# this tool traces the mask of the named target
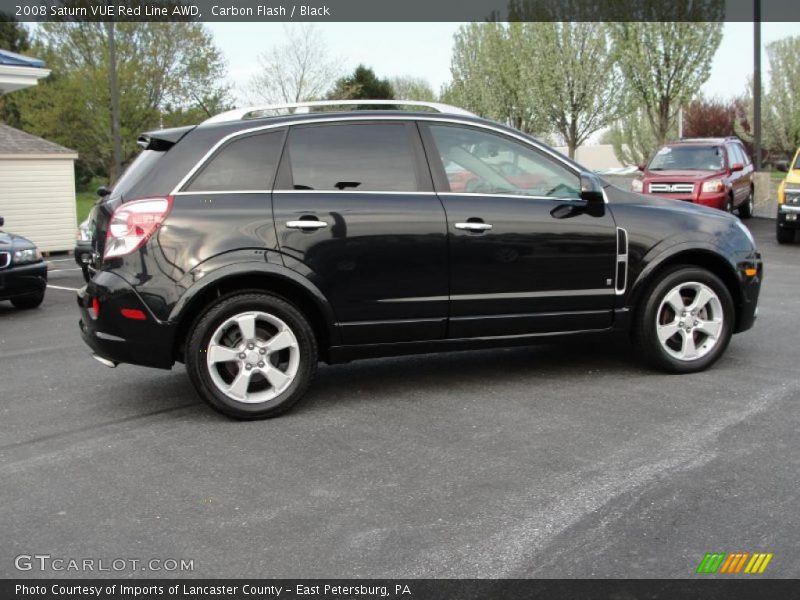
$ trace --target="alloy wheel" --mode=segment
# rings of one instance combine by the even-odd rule
[[[297,338],[292,330],[283,320],[269,313],[253,311],[237,314],[223,322],[214,332],[208,343],[206,361],[211,379],[218,390],[233,400],[251,404],[268,402],[283,393],[295,379],[300,361],[300,350]]]
[[[671,289],[664,297],[656,314],[656,330],[659,341],[666,352],[674,358],[683,361],[693,361],[701,358],[707,354],[717,345],[723,330],[723,314],[722,305],[718,296],[709,286],[698,282],[683,282]]]

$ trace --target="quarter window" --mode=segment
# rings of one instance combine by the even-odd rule
[[[288,150],[294,189],[300,190],[377,191],[418,191],[419,185],[411,137],[413,130],[403,123],[359,123],[301,127],[293,128],[289,135]]]
[[[457,193],[475,193],[505,195],[519,195],[560,198],[577,198],[580,194],[579,176],[571,170],[531,148],[502,136],[468,128],[432,124],[429,128],[442,162],[449,186],[449,191]]]
[[[282,130],[248,136],[235,139],[222,147],[189,184],[186,191],[248,191],[271,190],[276,168],[280,155],[284,133]]]

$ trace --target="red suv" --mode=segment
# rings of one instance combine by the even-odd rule
[[[646,165],[638,166],[643,173],[641,178],[634,180],[632,186],[634,191],[672,199],[696,203],[731,212],[738,209],[740,218],[750,218],[753,213],[753,163],[738,137],[706,138],[684,139],[664,145]]]

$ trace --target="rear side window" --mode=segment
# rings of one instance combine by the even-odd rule
[[[411,135],[413,131],[403,123],[366,123],[362,124],[342,124],[293,128],[289,134],[288,151],[294,190],[380,191],[418,191],[419,186]]]
[[[158,162],[165,153],[164,151],[148,150],[143,150],[128,167],[120,178],[115,184],[111,194],[114,196],[126,196],[129,191],[139,182],[149,175],[153,170]]]
[[[222,147],[202,168],[185,189],[187,191],[254,191],[271,189],[282,146],[284,131],[273,131],[235,139]]]

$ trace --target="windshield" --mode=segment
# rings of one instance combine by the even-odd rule
[[[724,168],[723,150],[718,146],[693,146],[666,146],[660,149],[650,163],[648,169],[652,171],[663,170],[701,170],[718,171]]]

